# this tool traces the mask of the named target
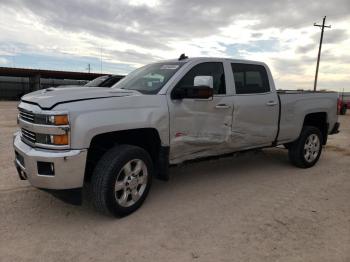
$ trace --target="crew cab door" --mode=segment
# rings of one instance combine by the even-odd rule
[[[222,62],[202,62],[194,65],[188,70],[184,74],[179,82],[173,87],[172,92],[177,88],[181,88],[194,85],[196,76],[211,76],[213,80],[214,96],[208,99],[191,99],[187,98],[181,99],[172,99],[170,95],[168,98],[170,121],[170,163],[176,163],[195,158],[223,153],[228,150],[228,141],[230,141],[233,104],[233,96],[228,96],[226,88],[227,86],[224,65]],[[226,72],[230,69],[226,67]]]
[[[238,63],[231,63],[231,69],[233,74],[235,91],[234,102],[234,107],[232,129],[232,146],[237,149],[246,149],[250,148],[270,145],[275,139],[278,128],[279,106],[279,102],[271,76],[263,65]]]

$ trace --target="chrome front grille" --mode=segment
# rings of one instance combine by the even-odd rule
[[[34,123],[35,121],[35,115],[32,113],[28,111],[22,110],[24,109],[19,109],[19,117],[24,120],[28,122]]]
[[[41,110],[36,107],[23,103],[17,108],[19,109],[18,116],[18,124],[21,129],[20,137],[23,142],[32,147],[44,148],[51,149],[65,149],[69,148],[69,131],[70,127],[68,123],[64,125],[60,125],[55,123],[55,116],[65,116],[68,118],[68,113],[64,111],[49,111]],[[55,141],[55,136],[64,136],[66,143],[61,143],[59,139],[57,143]]]
[[[21,129],[22,137],[25,141],[28,141],[34,144],[35,142],[36,144],[36,135],[35,133],[30,131],[23,128]]]

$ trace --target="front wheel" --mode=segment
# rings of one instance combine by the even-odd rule
[[[92,196],[95,207],[100,211],[110,213],[115,216],[120,217],[130,214],[139,208],[142,204],[147,196],[151,185],[152,179],[153,168],[151,159],[148,153],[140,147],[129,145],[118,145],[107,152],[99,161],[93,173],[92,180]]]
[[[290,145],[289,150],[289,159],[295,166],[303,168],[307,168],[311,167],[316,164],[321,154],[322,150],[322,135],[319,129],[315,127],[311,126],[304,126],[298,139]]]

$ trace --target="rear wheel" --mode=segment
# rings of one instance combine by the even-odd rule
[[[148,153],[141,148],[129,145],[119,145],[108,151],[99,161],[94,171],[92,178],[92,196],[94,204],[99,211],[110,213],[119,217],[127,215],[133,212],[139,208],[146,198],[151,185],[153,168],[151,159]]]
[[[322,150],[322,135],[319,129],[315,127],[311,126],[304,126],[301,133],[299,138],[289,146],[289,159],[295,166],[303,168],[307,168],[311,167],[316,164],[321,154]]]

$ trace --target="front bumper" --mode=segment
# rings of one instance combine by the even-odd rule
[[[83,186],[87,151],[86,149],[80,150],[51,150],[35,148],[29,146],[22,141],[20,137],[20,132],[14,134],[14,140],[13,142],[16,155],[15,164],[21,179],[27,179],[32,186],[43,189],[55,189],[59,190],[64,189],[69,189],[80,188]],[[50,175],[43,175],[38,173],[38,162],[44,162],[53,163],[54,167],[54,173]]]

